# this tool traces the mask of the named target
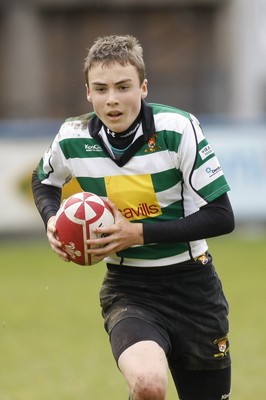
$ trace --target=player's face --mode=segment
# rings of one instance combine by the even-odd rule
[[[100,120],[111,130],[117,133],[125,131],[134,121],[140,112],[141,104],[141,99],[145,98],[147,94],[147,79],[140,85],[138,74],[136,68],[131,65],[123,66],[116,62],[107,67],[100,64],[96,65],[91,68],[88,74],[87,99],[92,103],[94,111]]]

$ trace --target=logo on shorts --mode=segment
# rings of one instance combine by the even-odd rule
[[[229,352],[229,345],[228,338],[227,336],[225,337],[214,340],[213,344],[217,345],[219,352],[214,354],[214,358],[223,358],[227,356]]]
[[[221,396],[221,400],[225,400],[229,398],[230,394],[229,392],[228,394],[224,394]]]

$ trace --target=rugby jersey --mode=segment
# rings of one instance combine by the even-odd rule
[[[101,122],[94,113],[87,114],[66,120],[39,165],[38,176],[43,184],[61,187],[75,176],[83,190],[92,192],[104,198],[109,198],[129,221],[134,222],[150,223],[184,218],[228,191],[229,187],[215,153],[204,136],[197,119],[191,114],[175,108],[158,104],[147,104],[143,102],[142,111],[142,121],[136,133],[132,144],[119,160],[117,160],[108,141],[105,130]],[[144,267],[176,264],[198,256],[207,250],[207,244],[204,239],[191,242],[177,243],[157,243],[134,246],[106,258],[105,261],[110,263]]]

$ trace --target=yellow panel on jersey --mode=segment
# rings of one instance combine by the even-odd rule
[[[127,176],[123,175],[117,176],[111,176],[105,177],[105,181],[107,196],[118,208],[125,217],[130,220],[139,220],[160,215],[162,214],[154,189],[151,176],[150,174],[145,174],[141,175],[137,175]]]

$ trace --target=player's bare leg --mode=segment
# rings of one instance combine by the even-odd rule
[[[118,361],[118,365],[128,384],[130,395],[130,399],[135,400],[165,400],[168,380],[167,372],[168,370],[168,363],[164,352],[158,344],[152,341],[141,341],[127,348],[121,355]]]

